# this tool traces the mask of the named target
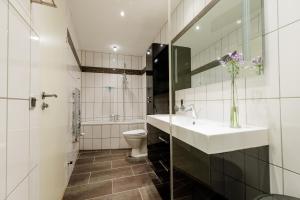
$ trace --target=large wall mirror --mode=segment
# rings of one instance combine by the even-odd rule
[[[220,60],[225,57],[230,53],[237,52],[241,54],[246,65],[251,65],[255,59],[262,59],[263,54],[262,29],[262,0],[212,0],[211,3],[194,18],[191,23],[186,26],[184,30],[175,37],[172,42],[172,55],[173,89],[178,90],[193,87],[198,87],[204,84],[216,83],[220,81],[229,80],[230,76],[226,73],[226,69],[220,64]],[[256,76],[259,73],[249,73]]]

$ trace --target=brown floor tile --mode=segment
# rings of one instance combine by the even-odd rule
[[[77,159],[76,164],[76,165],[87,164],[92,164],[93,160],[94,162],[94,157],[88,157],[90,158],[85,158]]]
[[[107,155],[110,154],[110,150],[99,150],[97,151],[89,151],[85,152],[85,151],[80,153],[79,158],[87,158],[97,156]]]
[[[112,149],[111,152],[111,154],[124,154],[129,155],[131,151],[131,149]]]
[[[95,157],[95,162],[99,162],[108,161],[117,160],[124,159],[128,156],[124,154],[107,154],[109,155],[104,155],[100,157]]]
[[[105,196],[93,199],[94,200],[142,200],[140,193],[138,190],[129,190],[131,191],[127,191],[115,194]],[[151,200],[155,200],[157,199],[153,199]]]
[[[115,178],[119,178],[127,176],[133,176],[133,175],[132,171],[130,167],[126,167],[124,168],[120,168],[108,170],[97,172],[92,172],[90,180],[90,183],[100,182],[106,180],[112,179]]]
[[[73,186],[77,186],[81,185],[88,184],[91,173],[84,173],[82,174],[77,174],[71,175],[70,180],[68,186],[68,187]]]
[[[134,159],[125,159],[121,160],[116,160],[112,161],[112,168],[116,168],[120,167],[131,166],[139,164],[143,164],[147,162],[146,161],[145,159],[132,160]]]
[[[113,180],[113,193],[125,191],[139,188],[145,186],[152,185],[154,181],[155,182],[158,182],[157,177],[152,173],[148,173],[150,174],[146,174],[135,176],[122,178],[116,179]]]
[[[153,172],[153,171],[150,165],[148,164],[140,164],[142,165],[138,165],[132,166],[132,171],[133,169],[134,175],[136,175],[146,173]]]
[[[64,196],[63,200],[83,200],[91,198],[99,197],[105,195],[112,194],[112,181],[107,181],[103,182],[94,184],[90,184],[82,186],[69,187],[66,191]]]
[[[111,162],[95,162],[91,164],[84,164],[76,166],[75,167],[74,169],[73,174],[84,173],[95,171],[98,171],[111,169]]]
[[[141,193],[142,197],[143,200],[161,200],[161,199],[160,195],[155,186],[146,186],[148,187],[144,187],[139,189]]]

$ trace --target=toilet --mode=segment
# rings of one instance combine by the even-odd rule
[[[126,141],[132,149],[131,156],[132,157],[138,158],[139,157],[144,157],[147,155],[146,150],[146,140],[147,134],[145,130],[141,129],[136,129],[138,130],[133,130],[127,131],[122,133],[125,138]]]

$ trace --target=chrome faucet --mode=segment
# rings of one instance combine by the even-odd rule
[[[195,108],[193,104],[187,106],[186,107],[184,110],[186,112],[191,111],[192,113],[193,118],[196,119],[198,118],[197,111],[196,113]]]

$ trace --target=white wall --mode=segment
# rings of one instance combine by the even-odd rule
[[[238,86],[239,94],[239,102],[241,123],[250,125],[269,126],[270,157],[271,189],[271,193],[277,193],[300,197],[300,161],[297,155],[300,150],[299,142],[300,138],[299,114],[300,108],[300,93],[297,87],[300,83],[299,75],[300,63],[298,57],[299,48],[300,20],[300,15],[297,8],[300,6],[300,1],[296,0],[264,0],[265,22],[264,32],[265,54],[265,73],[261,76],[249,77],[239,80]],[[201,117],[225,122],[229,123],[230,93],[230,86],[228,81],[223,81],[226,74],[221,69],[214,69],[202,74],[204,79],[214,79],[207,84],[200,87],[178,91],[176,95],[177,103],[182,98],[189,103],[194,103]],[[181,20],[183,22],[187,13],[181,14],[182,10],[179,3],[177,10],[177,15],[174,31],[181,27]],[[183,0],[183,4],[191,1]]]
[[[74,87],[81,88],[80,73],[70,49],[66,42],[67,12],[64,1],[58,1],[58,9],[37,5],[31,5],[30,0],[0,0],[0,38],[1,42],[0,51],[0,147],[0,200],[7,200],[61,200],[72,167],[67,167],[66,162],[75,159],[79,147],[78,143],[73,146],[72,141],[70,113],[72,104],[71,92]],[[57,93],[60,98],[46,100],[51,107],[45,111],[41,111],[41,91]],[[34,97],[38,99],[36,108],[29,111],[29,97]]]

